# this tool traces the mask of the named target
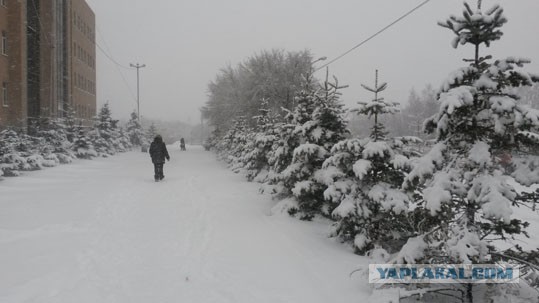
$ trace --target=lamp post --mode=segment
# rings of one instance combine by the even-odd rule
[[[322,57],[310,62],[309,71],[307,75],[306,76],[306,84],[305,82],[306,87],[309,87],[313,78],[313,74],[317,71],[314,68],[314,64],[318,62],[326,60],[327,58],[326,56],[322,56]]]
[[[319,58],[312,62],[310,63],[313,64],[317,62],[326,60],[328,58],[325,56],[323,56]]]
[[[314,68],[313,69],[315,63],[326,60],[328,58],[325,56],[323,56],[315,60],[310,63],[310,71],[308,77],[309,80],[316,71]]]
[[[139,72],[140,68],[143,68],[147,65],[137,63],[136,65],[134,64],[130,64],[130,66],[136,68],[137,70],[137,114],[139,122],[140,122],[140,107],[139,88]]]

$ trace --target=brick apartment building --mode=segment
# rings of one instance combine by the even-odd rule
[[[38,123],[43,118],[59,118],[64,116],[67,109],[72,107],[77,118],[85,125],[89,125],[96,112],[95,15],[84,0],[0,0],[0,29],[2,33],[2,50],[6,52],[0,56],[0,81],[2,88],[0,115],[0,129],[11,127],[24,129]]]
[[[1,35],[0,48],[0,129],[4,126],[23,127],[26,125],[27,111],[27,70],[26,66],[27,54],[26,28],[25,24],[26,18],[26,1],[4,0],[0,0],[0,33]]]

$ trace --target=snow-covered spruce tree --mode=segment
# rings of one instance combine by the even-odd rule
[[[26,164],[26,160],[19,154],[21,139],[17,133],[13,130],[3,130],[0,134],[0,168],[2,172],[2,175],[9,177],[15,176],[19,176],[19,171],[23,169]]]
[[[472,9],[466,2],[463,16],[451,16],[447,21],[438,23],[443,27],[450,29],[456,36],[452,43],[455,48],[459,45],[472,45],[475,57],[466,60],[470,65],[455,71],[443,85],[439,99],[440,111],[426,122],[426,131],[437,133],[437,144],[424,156],[416,160],[404,184],[407,189],[423,191],[416,207],[424,209],[425,217],[416,224],[418,236],[410,239],[397,258],[396,262],[444,263],[448,264],[471,263],[488,263],[500,260],[516,260],[499,249],[500,242],[523,233],[526,223],[512,216],[516,193],[496,156],[505,153],[514,153],[518,151],[538,151],[537,143],[539,122],[539,112],[519,104],[519,97],[514,93],[518,87],[532,85],[539,77],[530,75],[520,68],[530,60],[512,57],[493,61],[491,56],[480,56],[481,45],[488,47],[502,36],[501,27],[507,21],[500,6],[483,11],[480,0],[476,10]],[[539,166],[527,165],[514,169],[519,172],[514,180],[525,184],[539,181]],[[464,285],[465,299],[470,303],[473,299],[472,284]],[[502,292],[503,286],[494,291]]]
[[[297,94],[293,96],[292,110],[285,108],[281,108],[283,118],[273,125],[274,133],[276,136],[271,149],[267,156],[269,169],[268,177],[264,185],[260,192],[271,193],[278,199],[283,199],[292,196],[291,190],[293,187],[293,182],[286,182],[289,178],[284,174],[286,169],[291,165],[294,151],[304,140],[296,129],[300,125],[312,119],[311,115],[314,110],[314,78],[310,72],[308,76],[303,78],[303,88]],[[297,201],[290,200],[290,204],[285,206],[291,214],[298,211]]]
[[[134,146],[142,146],[146,141],[145,134],[143,129],[138,118],[137,114],[134,110],[131,114],[130,119],[127,123],[126,128],[126,132],[131,144]]]
[[[292,112],[286,110],[284,122],[275,124],[275,129],[278,135],[277,139],[274,143],[271,151],[268,155],[268,163],[270,166],[270,171],[268,175],[268,184],[261,190],[264,192],[269,192],[274,195],[277,199],[283,199],[293,197],[292,190],[299,179],[295,169],[299,165],[291,166],[294,158],[294,150],[302,143],[306,140],[300,136],[299,126],[312,119],[312,114],[315,108],[314,97],[314,91],[303,88],[294,99],[295,106]],[[299,208],[296,200],[292,199],[287,207],[290,214],[295,214]]]
[[[261,192],[273,194],[278,199],[282,199],[290,196],[290,192],[284,184],[282,174],[285,169],[291,164],[294,150],[300,143],[300,139],[294,131],[296,127],[296,125],[292,123],[292,112],[284,109],[285,115],[283,121],[277,122],[274,125],[274,133],[277,135],[267,156],[269,170],[267,179],[261,189]],[[297,211],[297,204],[294,200],[292,207],[293,211]]]
[[[76,156],[81,159],[91,159],[98,156],[98,154],[94,147],[94,146],[89,134],[90,130],[80,124],[74,126],[75,128],[72,149]]]
[[[323,194],[326,186],[317,176],[323,162],[329,155],[329,151],[334,144],[345,138],[347,131],[343,107],[339,99],[341,94],[339,90],[345,87],[339,86],[336,78],[332,83],[326,78],[325,82],[319,85],[318,90],[311,92],[305,90],[297,99],[297,105],[292,115],[292,123],[296,125],[293,134],[300,144],[293,150],[291,163],[279,176],[285,189],[297,200],[297,209],[301,214],[301,219],[311,219],[314,215],[324,213],[323,208],[324,201]]]
[[[63,126],[64,131],[66,135],[67,140],[71,143],[70,147],[70,151],[76,158],[83,159],[91,159],[98,156],[96,152],[91,139],[89,135],[91,128],[86,127],[82,126],[81,121],[76,118],[76,114],[72,107],[68,106],[64,113],[64,117],[61,119]]]
[[[0,141],[3,141],[0,145],[2,156],[0,160],[1,166],[5,176],[18,176],[20,171],[27,171],[38,170],[48,166],[54,166],[58,163],[53,160],[43,158],[42,151],[50,150],[49,144],[44,137],[31,136],[23,133],[19,134],[12,130],[6,130],[1,133]],[[45,129],[46,125],[41,123],[42,127],[34,129],[35,134]],[[46,151],[47,156],[51,154]]]
[[[341,94],[340,90],[346,86],[339,86],[336,77],[333,82],[329,82],[326,75],[326,80],[314,94],[315,108],[311,116],[311,120],[304,123],[296,128],[295,132],[299,132],[299,136],[305,141],[294,150],[291,168],[291,172],[296,174],[297,181],[294,185],[292,192],[298,201],[300,211],[308,218],[315,214],[320,213],[326,215],[330,215],[329,211],[324,205],[324,200],[323,193],[327,187],[323,182],[323,178],[320,174],[323,162],[329,157],[329,152],[334,145],[345,138],[348,133],[344,116],[345,112],[339,98]]]
[[[234,132],[238,123],[237,119],[232,123],[232,127],[226,131],[222,137],[217,139],[217,143],[215,147],[216,152],[217,154],[217,158],[228,163],[227,159],[233,146],[233,142],[235,133]]]
[[[382,248],[391,253],[399,250],[405,242],[406,237],[410,236],[409,226],[410,214],[408,210],[411,198],[400,190],[409,161],[407,155],[403,154],[404,144],[413,137],[388,139],[384,126],[379,119],[383,114],[394,114],[398,111],[396,103],[386,101],[378,94],[387,88],[387,83],[378,84],[378,71],[376,71],[376,79],[374,88],[362,85],[366,89],[374,93],[374,99],[369,102],[359,102],[360,107],[352,111],[360,115],[365,115],[374,120],[369,139],[349,139],[338,142],[331,150],[331,155],[323,164],[324,172],[320,174],[327,186],[324,195],[328,202],[328,209],[336,220],[335,227],[335,235],[347,242],[351,242],[358,253],[365,253],[376,247]]]
[[[131,149],[133,146],[131,143],[130,138],[124,128],[120,127],[117,126],[113,135],[115,139],[113,142],[115,148],[117,152],[125,152]]]
[[[77,121],[75,113],[71,106],[68,105],[65,110],[64,113],[64,117],[59,119],[59,123],[61,126],[65,134],[68,141],[68,142],[73,143],[75,139],[77,131]]]
[[[245,116],[242,116],[236,125],[237,128],[235,132],[232,149],[230,150],[229,161],[231,170],[237,173],[242,173],[245,175],[247,174],[247,170],[244,166],[247,164],[246,160],[248,156],[255,148],[256,142],[255,140],[256,132],[254,128],[250,126]]]
[[[117,150],[116,149],[118,145],[116,141],[119,136],[119,133],[117,127],[118,120],[112,119],[112,114],[107,101],[103,106],[96,117],[94,122],[94,126],[93,130],[89,132],[89,134],[95,149],[100,156],[105,157],[115,154]]]
[[[204,142],[204,146],[205,150],[211,150],[217,152],[218,152],[218,147],[223,136],[220,128],[215,128],[212,132],[208,139]]]
[[[234,120],[232,126],[223,137],[218,146],[218,157],[228,163],[229,167],[237,173],[242,167],[241,158],[249,151],[247,146],[250,139],[249,130],[244,116],[240,116]]]
[[[249,181],[255,180],[259,182],[265,182],[268,176],[268,155],[271,151],[273,145],[277,138],[277,135],[275,125],[277,118],[270,110],[269,107],[268,100],[264,99],[259,110],[259,115],[253,117],[256,121],[256,126],[249,144],[246,149],[247,151],[242,159],[243,167],[245,171],[246,177]]]
[[[64,119],[55,119],[50,121],[46,128],[42,128],[38,131],[37,136],[45,140],[45,144],[40,149],[40,153],[43,157],[45,161],[43,162],[44,166],[55,166],[59,164],[71,163],[75,156],[71,149],[72,144],[67,137],[68,129],[65,123]]]

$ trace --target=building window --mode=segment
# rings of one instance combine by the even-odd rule
[[[7,55],[7,36],[6,32],[3,31],[2,33],[1,48],[1,52],[3,55]]]
[[[2,85],[2,90],[1,94],[2,100],[2,105],[5,107],[9,106],[8,105],[8,97],[7,82],[3,82]]]

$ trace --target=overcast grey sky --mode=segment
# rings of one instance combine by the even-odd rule
[[[230,64],[234,66],[255,53],[265,49],[278,48],[293,51],[308,49],[317,57],[328,56],[327,62],[340,55],[422,2],[422,0],[169,0],[86,0],[96,13],[97,43],[118,63],[126,67],[131,63],[147,64],[140,73],[140,115],[153,119],[180,120],[194,124],[200,121],[199,109],[207,101],[207,86],[221,68]],[[341,84],[350,85],[343,92],[343,102],[350,108],[359,100],[367,101],[372,97],[359,85],[374,83],[374,70],[379,68],[381,79],[389,84],[384,96],[390,101],[405,102],[412,87],[421,90],[428,82],[437,88],[450,72],[463,65],[462,58],[473,56],[470,48],[453,49],[450,45],[453,33],[435,24],[453,14],[461,14],[463,0],[431,0],[428,4],[366,44],[329,66],[330,73],[336,76]],[[483,0],[483,8],[501,4],[509,21],[503,28],[504,36],[501,41],[494,43],[488,51],[496,57],[515,56],[530,58],[532,62],[526,70],[539,74],[539,0]],[[114,117],[125,119],[136,107],[136,71],[117,66],[97,49],[98,106],[109,100]],[[321,71],[316,74],[320,79],[325,73]],[[476,6],[476,0],[467,2]]]

